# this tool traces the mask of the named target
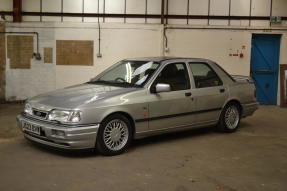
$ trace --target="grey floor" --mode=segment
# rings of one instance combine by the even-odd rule
[[[163,190],[186,191],[225,190],[233,191],[238,190],[257,191],[287,191],[287,109],[271,106],[263,106],[251,117],[243,119],[238,132],[231,134],[223,134],[215,132],[209,128],[148,138],[136,141],[128,151],[120,156],[104,157],[94,152],[87,151],[83,152],[65,152],[51,149],[30,143],[23,138],[15,123],[15,117],[21,111],[23,106],[19,104],[0,104],[0,190],[6,191],[13,190],[42,191],[51,190],[72,191],[125,190],[129,191],[142,190],[152,190],[156,191]]]

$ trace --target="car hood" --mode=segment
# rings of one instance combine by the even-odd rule
[[[28,100],[31,105],[36,108],[45,110],[49,110],[54,108],[73,109],[78,108],[84,105],[93,103],[103,99],[108,98],[137,90],[139,88],[129,87],[118,87],[106,85],[84,84],[73,86],[62,89],[57,90],[36,96]]]

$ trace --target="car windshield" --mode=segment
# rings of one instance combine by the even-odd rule
[[[144,85],[153,74],[158,67],[159,63],[151,61],[129,61],[126,60],[122,61],[116,66],[109,69],[95,78],[90,81],[89,83],[102,83],[119,85],[142,86]]]

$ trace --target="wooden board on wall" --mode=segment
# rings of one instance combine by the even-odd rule
[[[53,63],[53,50],[54,49],[50,48],[45,47],[44,50],[44,63]]]
[[[0,34],[0,102],[5,100],[5,75],[6,59],[6,55],[5,38],[5,34]],[[2,24],[0,24],[0,32],[5,32],[5,26]]]
[[[92,66],[93,64],[93,47],[94,43],[93,41],[83,40],[57,40],[56,43],[56,64],[59,65],[73,65],[88,66]]]
[[[8,35],[7,38],[7,55],[10,60],[10,68],[15,69],[27,69],[31,68],[31,59],[33,56],[33,36],[13,35]]]

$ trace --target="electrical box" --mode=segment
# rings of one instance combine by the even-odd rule
[[[270,22],[273,23],[281,23],[282,22],[282,18],[279,16],[271,16],[270,18]]]

